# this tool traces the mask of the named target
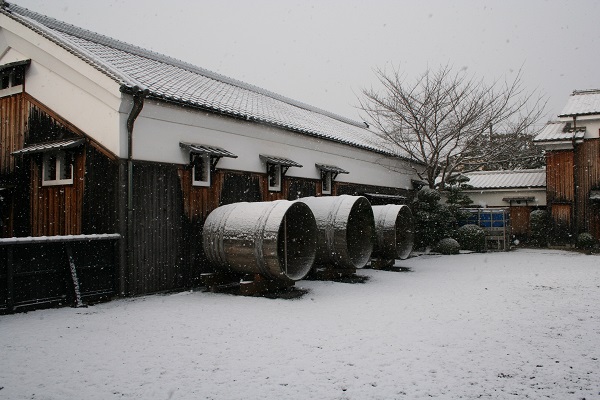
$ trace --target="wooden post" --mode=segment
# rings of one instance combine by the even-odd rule
[[[73,282],[76,299],[76,307],[85,307],[85,306],[81,298],[79,282],[73,257],[72,252],[71,246],[67,243],[66,248],[70,269],[71,277]]]
[[[9,312],[12,312],[14,309],[14,275],[13,252],[13,246],[9,245],[7,249],[7,307]]]

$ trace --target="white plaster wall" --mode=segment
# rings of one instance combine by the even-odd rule
[[[320,179],[320,174],[314,163],[330,164],[343,168],[351,173],[338,175],[337,181],[396,187],[407,189],[412,189],[411,179],[417,178],[407,163],[401,163],[374,153],[349,146],[252,122],[244,121],[191,109],[185,109],[148,99],[140,115],[135,123],[133,138],[133,158],[141,160],[182,164],[189,163],[189,154],[178,145],[181,141],[221,147],[239,156],[235,159],[223,158],[219,161],[218,168],[262,173],[266,171],[264,163],[259,159],[259,154],[263,154],[288,158],[303,165],[303,168],[289,168],[287,176]]]
[[[498,190],[474,191],[470,190],[465,192],[473,201],[473,206],[490,207],[507,207],[511,204],[502,200],[503,198],[510,197],[534,197],[535,200],[526,204],[530,206],[546,206],[546,194],[545,189],[533,190],[504,189],[506,190]],[[521,204],[526,205],[523,201]]]
[[[597,119],[589,120],[584,120],[578,121],[578,125],[582,125],[586,126],[586,133],[585,138],[587,139],[598,138],[600,137],[600,119],[596,118]]]
[[[591,116],[578,116],[576,120],[577,126],[586,126],[586,131],[585,138],[587,139],[596,138],[600,137],[600,115],[593,115]],[[571,122],[574,120],[570,117],[563,117],[559,120],[566,122]]]
[[[0,14],[0,45],[4,46],[2,53],[12,56],[15,52],[32,61],[26,75],[25,91],[40,102],[99,142],[112,152],[123,157],[126,156],[126,148],[122,147],[120,136],[125,134],[120,123],[119,110],[121,99],[119,84],[86,63],[50,41],[10,19]]]
[[[3,49],[3,53],[0,59],[0,65],[8,64],[11,63],[19,61],[24,61],[28,59],[29,58],[25,56],[19,52],[7,46]]]

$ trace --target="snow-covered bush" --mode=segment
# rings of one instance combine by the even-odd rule
[[[530,213],[530,228],[531,232],[530,241],[532,245],[542,247],[546,247],[548,243],[551,224],[548,212],[544,210],[535,210]]]
[[[445,255],[458,254],[460,250],[460,245],[455,239],[449,238],[445,238],[440,240],[435,247],[435,251]]]
[[[577,247],[581,249],[585,249],[587,250],[591,249],[595,246],[596,242],[595,238],[589,233],[585,232],[586,233],[580,233],[577,237]]]
[[[460,245],[460,248],[464,250],[469,250],[477,252],[483,252],[486,246],[485,239],[485,231],[480,227],[476,225],[472,224],[467,224],[457,229],[456,235],[456,239]]]

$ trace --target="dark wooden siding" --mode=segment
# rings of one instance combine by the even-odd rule
[[[588,232],[594,234],[596,238],[600,238],[598,234],[600,227],[598,224],[597,208],[594,208],[589,198],[591,190],[596,190],[600,189],[600,139],[589,139],[577,146],[575,162],[577,172],[576,179],[577,191],[576,210],[577,232]]]
[[[320,181],[304,179],[293,178],[289,178],[289,181],[287,197],[288,200],[295,200],[302,197],[308,197],[317,195],[317,186],[319,186],[319,192],[321,184]]]
[[[586,139],[583,143],[577,144],[574,150],[566,151],[551,151],[547,153],[547,201],[556,224],[567,226],[575,233],[584,232],[590,232],[598,239],[600,239],[600,217],[598,213],[598,207],[589,200],[591,190],[598,190],[600,186],[600,139]]]
[[[130,250],[129,293],[133,295],[180,289],[189,285],[191,278],[191,263],[185,245],[195,245],[186,242],[187,227],[185,223],[183,193],[178,174],[178,166],[152,163],[133,163],[133,174],[132,219],[130,223],[129,252]]]
[[[85,182],[84,178],[85,168],[85,153],[80,149],[76,152],[73,173],[73,184],[53,186],[42,186],[42,164],[40,156],[30,157],[32,174],[31,185],[31,195],[30,212],[32,224],[31,231],[31,236],[76,235],[82,233],[82,207]]]
[[[90,145],[86,146],[85,169],[85,180],[83,197],[82,216],[82,234],[92,234],[113,233],[117,232],[116,222],[117,216],[117,207],[116,207],[118,184],[118,163],[110,159],[96,148]]]
[[[8,97],[0,98],[0,175],[6,175],[12,173],[20,160],[12,156],[11,153],[23,147],[25,130],[26,125],[28,104],[22,94],[18,94]]]
[[[266,186],[266,177],[262,177],[257,174],[238,172],[225,172],[224,175],[223,185],[220,194],[219,205],[224,205],[239,202],[247,202],[268,201],[264,196],[264,189]]]
[[[571,227],[572,217],[572,206],[569,204],[563,204],[557,203],[552,205],[551,214],[555,222],[560,226],[567,227]]]
[[[88,240],[62,241],[59,237],[52,240],[39,242],[15,243],[0,242],[0,313],[39,308],[56,305],[75,304],[75,288],[70,269],[69,250],[76,268],[80,293],[84,301],[96,301],[102,298],[112,297],[115,293],[116,239],[110,238]]]
[[[192,170],[191,166],[184,166],[179,168],[178,172],[183,193],[184,209],[185,214],[191,222],[203,222],[207,215],[219,205],[219,198],[223,185],[224,173],[220,171],[214,172],[211,177],[211,187],[192,186]]]
[[[573,151],[557,151],[553,152],[548,152],[546,156],[546,162],[547,168],[546,172],[547,178],[547,202],[550,204],[557,202],[569,203],[573,202],[575,193],[574,188],[574,158]]]
[[[510,206],[510,220],[512,233],[519,238],[525,238],[529,236],[530,230],[530,214],[534,209],[534,207],[526,206]]]

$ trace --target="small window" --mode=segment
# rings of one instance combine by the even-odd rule
[[[20,68],[19,70],[15,69],[7,70],[1,73],[1,89],[6,89],[12,87],[19,86],[23,84],[23,72]]]
[[[268,186],[269,191],[277,192],[281,191],[281,182],[282,178],[281,169],[281,165],[277,164],[267,164],[268,182]]]
[[[57,152],[45,153],[43,157],[42,174],[42,186],[64,185],[73,184],[73,154],[62,151]]]
[[[31,60],[25,60],[23,61],[18,61],[0,66],[0,97],[10,96],[11,95],[22,92],[25,79],[25,72],[30,63]]]
[[[331,194],[332,192],[332,172],[330,171],[322,171],[322,194]]]
[[[1,78],[1,89],[6,89],[10,87],[10,75],[8,74],[3,74]]]
[[[211,170],[210,155],[206,154],[198,154],[193,156],[193,186],[203,186],[207,187],[211,185]]]

